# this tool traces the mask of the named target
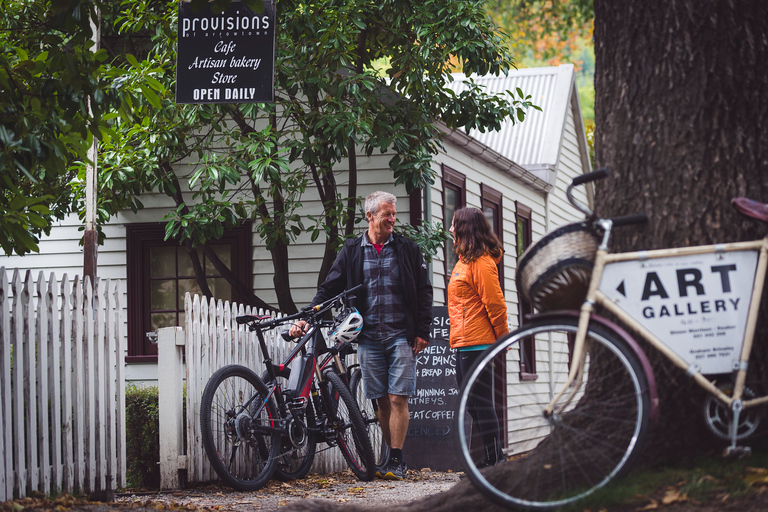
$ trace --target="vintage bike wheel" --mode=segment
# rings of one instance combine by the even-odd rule
[[[336,440],[341,451],[351,470],[360,480],[369,481],[373,479],[375,472],[375,459],[367,427],[356,401],[346,384],[341,377],[332,371],[327,371],[323,374],[329,382],[328,391],[334,410],[328,411],[336,433]]]
[[[368,430],[368,433],[374,455],[374,462],[377,467],[381,467],[387,462],[389,454],[378,419],[378,411],[375,400],[371,400],[366,397],[362,378],[362,371],[358,367],[351,371],[350,384],[350,390],[355,398]]]
[[[314,460],[316,452],[316,436],[313,430],[316,426],[315,415],[313,405],[310,400],[306,403],[306,408],[295,413],[298,421],[287,411],[287,422],[285,435],[281,436],[280,451],[274,473],[274,477],[281,481],[289,481],[304,478],[308,473]],[[290,368],[276,371],[277,382],[280,390],[284,390],[290,375]],[[270,385],[268,373],[264,371],[262,378],[266,384]]]
[[[280,443],[277,414],[272,401],[266,400],[267,390],[262,380],[248,368],[238,365],[228,365],[215,372],[206,385],[201,402],[200,419],[203,445],[211,465],[222,480],[236,490],[251,491],[261,488],[269,481],[274,471]]]
[[[587,496],[622,474],[636,457],[648,427],[650,403],[646,376],[636,355],[619,336],[602,326],[592,324],[588,330],[584,375],[557,400],[551,413],[546,410],[550,402],[563,388],[567,379],[577,325],[577,318],[557,317],[528,324],[500,339],[481,356],[465,377],[461,391],[454,429],[467,475],[486,496],[502,505],[530,509],[551,509],[574,502]],[[472,415],[484,417],[474,404],[484,397],[497,395],[502,387],[506,392],[506,418],[499,418],[502,425],[508,425],[509,441],[503,460],[493,466],[483,467],[484,446],[474,431]],[[532,340],[537,350],[536,374],[520,378],[520,346],[531,348]],[[487,372],[492,370],[504,378],[488,378]]]

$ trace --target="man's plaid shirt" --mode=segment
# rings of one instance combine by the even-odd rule
[[[381,254],[377,253],[376,248],[369,242],[367,233],[362,236],[362,245],[364,253],[364,265],[363,269],[364,283],[367,290],[367,305],[364,317],[364,327],[357,342],[375,341],[385,342],[395,338],[406,336],[406,326],[401,282],[401,274],[393,245],[391,236],[381,249]]]

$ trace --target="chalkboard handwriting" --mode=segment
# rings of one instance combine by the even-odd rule
[[[408,430],[408,437],[439,437],[448,436],[451,432],[451,428],[447,425],[440,425],[436,426],[422,426],[410,427]]]

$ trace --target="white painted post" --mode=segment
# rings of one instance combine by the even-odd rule
[[[158,347],[159,441],[160,457],[160,486],[162,490],[179,488],[179,469],[186,469],[186,458],[182,453],[183,428],[182,407],[182,384],[184,375],[182,350],[185,343],[184,330],[180,327],[159,328],[157,337]]]

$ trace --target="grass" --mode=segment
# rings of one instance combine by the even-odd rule
[[[745,459],[727,461],[716,455],[703,456],[687,463],[650,468],[640,468],[631,472],[618,481],[613,482],[593,495],[564,510],[572,511],[631,510],[651,510],[676,503],[703,503],[742,497],[748,493],[768,489],[768,452],[758,452]]]

